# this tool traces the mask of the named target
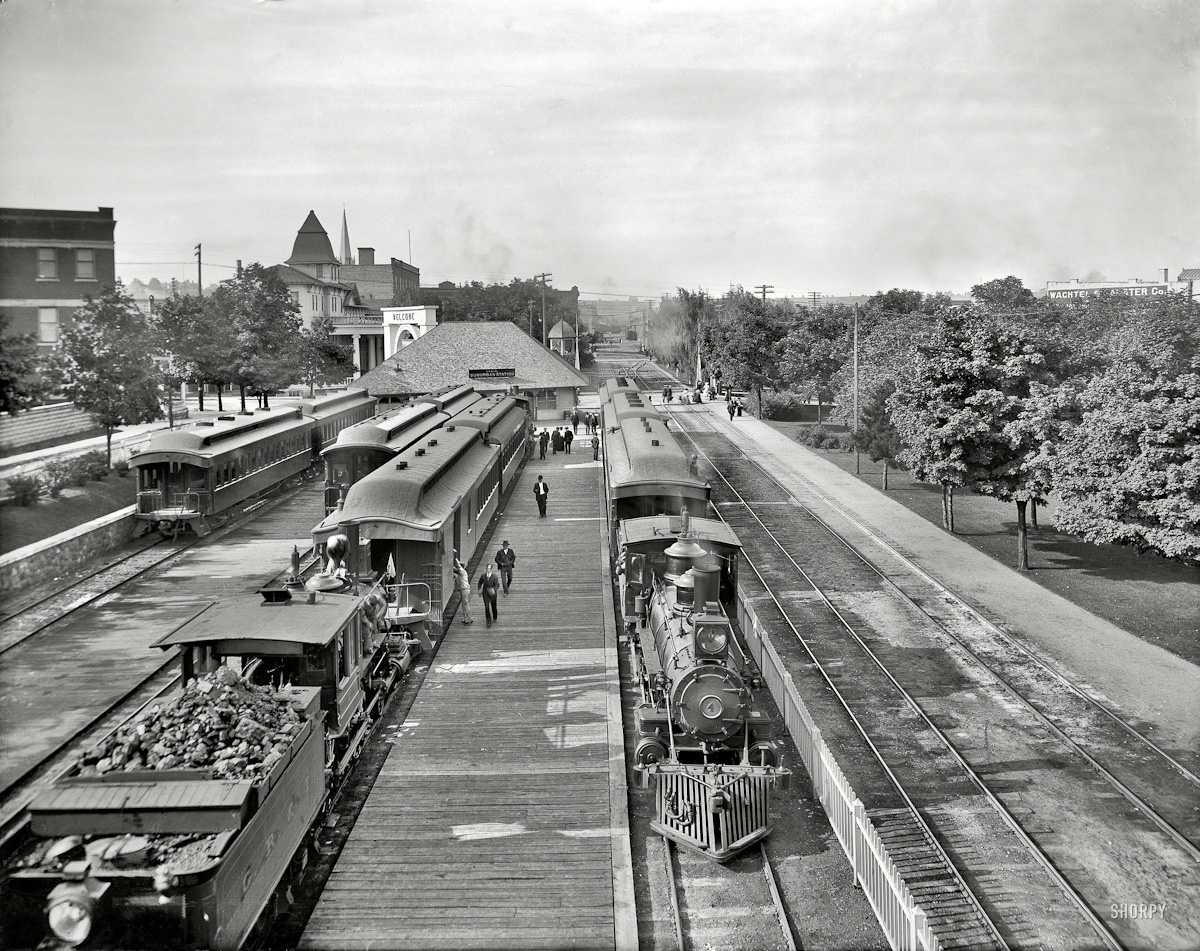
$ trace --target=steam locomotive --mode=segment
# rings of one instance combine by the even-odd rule
[[[689,505],[707,511],[709,486],[669,432],[659,412],[624,380],[616,379],[601,387],[608,515],[613,529],[623,619],[642,695],[636,714],[635,765],[656,794],[656,817],[651,827],[685,847],[723,863],[770,833],[769,791],[787,786],[791,774],[780,766],[774,722],[758,700],[762,686],[756,666],[738,643],[730,618],[736,599],[739,540],[721,520],[689,517]]]
[[[210,604],[185,625],[151,645],[180,651],[183,684],[178,694],[140,712],[86,750],[74,770],[35,797],[29,807],[29,834],[6,868],[0,888],[0,944],[6,947],[79,947],[240,948],[286,904],[286,888],[305,868],[309,840],[389,695],[422,647],[404,627],[422,619],[402,605],[429,599],[427,590],[349,581],[327,573],[300,583],[294,568],[291,586],[263,589],[261,602],[248,595]]]

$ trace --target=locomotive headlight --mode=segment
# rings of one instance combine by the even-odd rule
[[[699,630],[696,638],[698,650],[705,654],[713,655],[721,653],[725,648],[728,640],[726,632],[722,628],[711,625],[704,625]]]
[[[48,896],[46,908],[47,923],[50,930],[59,940],[72,947],[76,947],[86,942],[92,932],[99,900],[110,886],[89,878],[83,881],[59,883]]]

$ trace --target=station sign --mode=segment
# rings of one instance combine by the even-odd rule
[[[469,369],[468,374],[470,379],[494,379],[515,378],[516,374],[515,368],[490,368],[486,369]]]

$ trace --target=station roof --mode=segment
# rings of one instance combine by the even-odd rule
[[[501,388],[511,385],[526,389],[587,387],[590,381],[563,358],[548,351],[516,325],[505,321],[460,321],[441,323],[354,382],[376,397],[391,397],[430,393],[452,385],[471,384],[484,388]],[[469,371],[513,369],[515,375],[486,379],[472,379]]]

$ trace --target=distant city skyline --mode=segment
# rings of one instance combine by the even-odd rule
[[[503,280],[545,272],[585,295],[656,297],[679,286],[721,293],[731,284],[772,284],[777,296],[870,294],[896,287],[964,293],[974,284],[1014,273],[1031,289],[1070,278],[1121,280],[1200,266],[1200,8],[1185,0],[1006,0],[955,4],[869,0],[857,3],[576,2],[525,0],[495,5],[438,0],[256,3],[248,0],[7,1],[0,6],[0,205],[116,211],[117,273],[123,278],[195,278],[194,245],[203,243],[205,283],[233,275],[237,260],[275,264],[287,258],[297,229],[312,208],[338,248],[344,208],[352,247],[374,247],[380,260],[411,257],[425,283]]]

